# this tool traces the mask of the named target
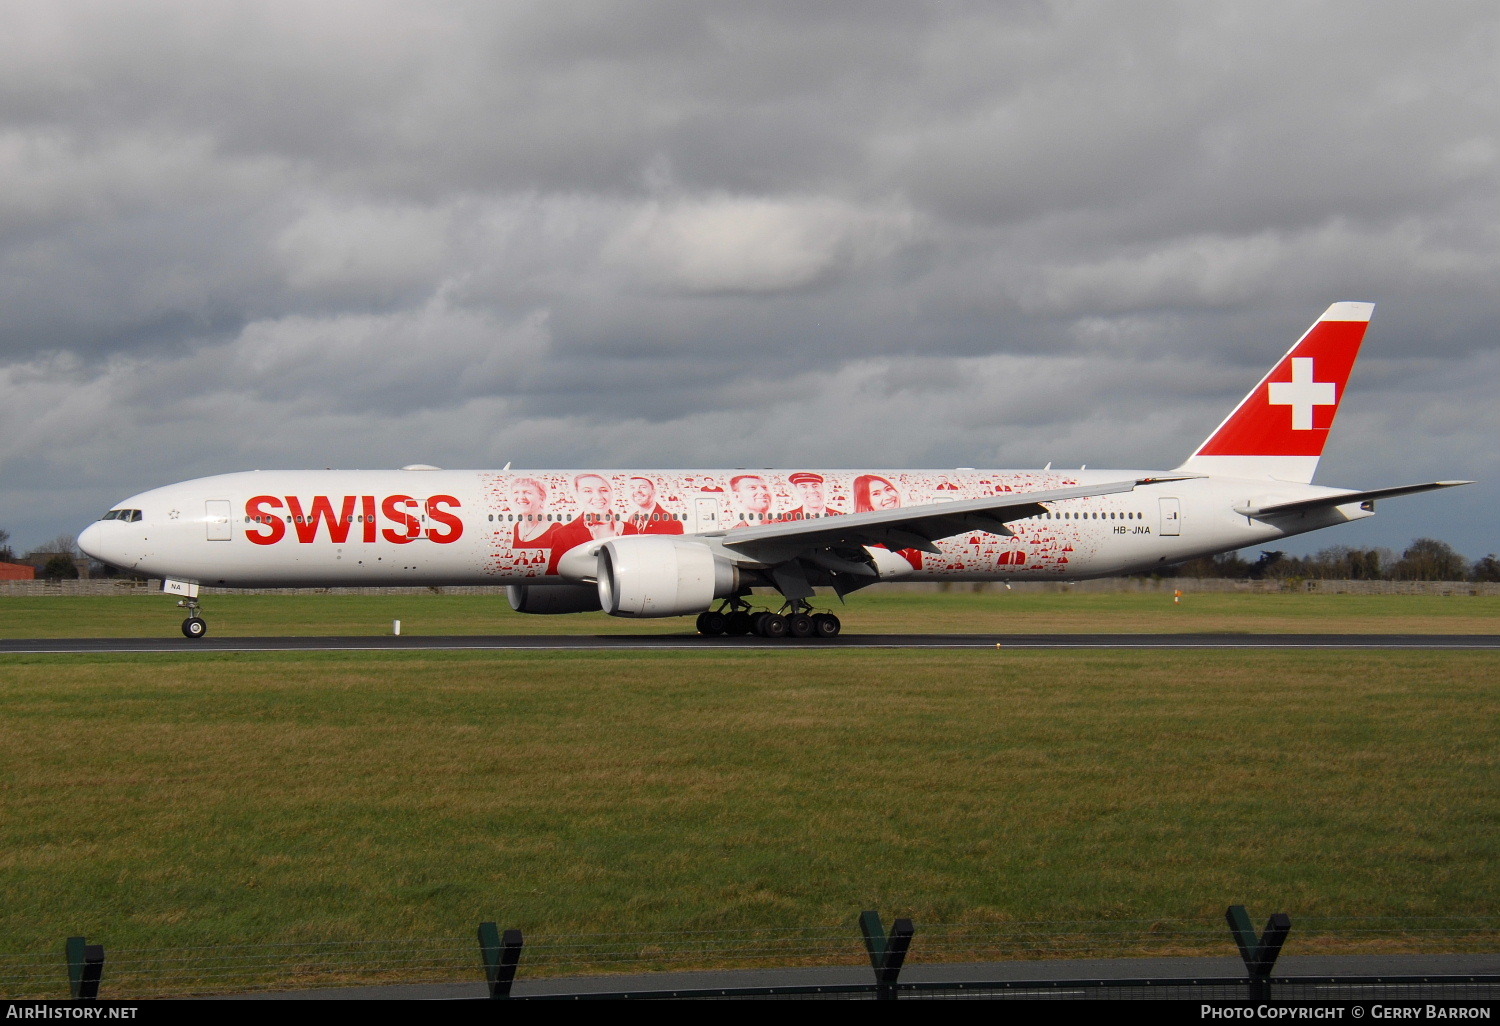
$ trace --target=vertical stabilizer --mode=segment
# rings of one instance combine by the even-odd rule
[[[1338,410],[1373,311],[1373,304],[1354,302],[1334,303],[1239,404],[1179,470],[1204,474],[1310,483]]]

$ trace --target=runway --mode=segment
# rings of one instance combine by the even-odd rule
[[[1349,956],[1282,956],[1276,963],[1275,980],[1284,987],[1295,979],[1305,986],[1292,1000],[1437,999],[1443,1001],[1493,1001],[1500,958],[1492,953],[1445,955],[1366,954]],[[1092,980],[1099,981],[1152,979],[1170,985],[1153,990],[1153,997],[1204,1000],[1206,979],[1234,980],[1242,989],[1246,970],[1240,958],[1228,956],[1019,961],[996,963],[909,962],[900,975],[901,981],[932,987],[946,983]],[[837,988],[871,983],[871,969],[856,967],[813,967],[751,970],[661,971],[652,973],[531,980],[521,971],[511,993],[518,998],[706,991],[722,988],[783,988],[793,996],[812,997],[804,991],[817,987]],[[229,1000],[476,1000],[488,997],[485,983],[402,984],[224,995]],[[1023,996],[1053,1000],[1082,995],[1084,991],[1047,989]],[[1142,988],[1134,987],[1113,996],[1140,999]],[[1367,977],[1360,986],[1336,982],[1338,977]],[[1209,1000],[1224,1001],[1224,996],[1214,995]],[[1242,991],[1227,1000],[1241,999]]]
[[[695,651],[821,652],[866,649],[1018,649],[1193,650],[1212,649],[1331,650],[1335,649],[1470,650],[1500,650],[1500,635],[1334,634],[1071,634],[897,635],[849,634],[830,639],[764,639],[752,636],[704,638],[695,634],[649,635],[624,634],[577,636],[370,636],[358,637],[130,638],[0,639],[0,655],[173,653],[184,655],[238,652],[596,651],[624,652]]]

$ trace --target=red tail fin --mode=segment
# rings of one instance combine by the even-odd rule
[[[1346,302],[1333,304],[1179,469],[1222,476],[1261,477],[1305,483],[1310,482],[1334,420],[1373,310],[1373,304]]]

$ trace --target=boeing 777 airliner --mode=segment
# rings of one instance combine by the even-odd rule
[[[1467,483],[1443,481],[1359,491],[1311,484],[1374,307],[1346,301],[1332,305],[1182,465],[1170,471],[1092,470],[713,470],[449,471],[419,464],[394,471],[255,471],[210,477],[154,489],[121,502],[81,534],[78,545],[93,558],[131,572],[159,577],[189,610],[181,630],[192,639],[207,632],[198,604],[200,588],[508,584],[510,605],[523,613],[556,614],[600,610],[621,617],[696,616],[700,633],[831,638],[841,630],[839,618],[812,605],[818,587],[843,595],[876,582],[1070,580],[1127,574],[1267,542],[1371,516],[1378,499]],[[753,612],[749,598],[756,589],[779,596],[779,608]]]

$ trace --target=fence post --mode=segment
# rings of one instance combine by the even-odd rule
[[[76,1001],[97,1001],[105,957],[104,947],[100,945],[88,945],[84,936],[69,937],[64,945],[67,960],[71,995]]]
[[[896,1000],[898,979],[914,933],[912,921],[908,918],[896,919],[888,937],[876,910],[862,912],[859,919],[865,945],[876,977],[876,1000]]]
[[[1232,905],[1226,911],[1226,920],[1238,946],[1241,957],[1247,968],[1249,1001],[1258,1002],[1268,1001],[1270,994],[1270,976],[1283,944],[1291,928],[1290,918],[1283,912],[1272,915],[1263,934],[1258,936],[1254,930],[1247,909],[1242,905]]]
[[[502,939],[495,922],[482,922],[478,929],[478,939],[491,999],[509,999],[523,945],[522,931],[514,929],[506,930]]]

